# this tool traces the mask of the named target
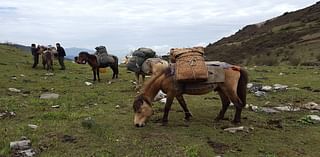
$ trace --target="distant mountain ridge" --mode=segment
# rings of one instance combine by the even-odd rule
[[[265,64],[273,62],[283,64],[290,63],[295,60],[300,63],[303,62],[316,61],[320,60],[320,1],[315,4],[306,8],[292,12],[287,12],[282,15],[258,24],[248,25],[231,36],[223,38],[217,42],[209,44],[205,49],[206,60],[219,60],[229,62],[235,64],[258,64],[260,63]]]

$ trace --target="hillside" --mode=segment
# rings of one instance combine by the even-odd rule
[[[294,12],[287,12],[282,15],[258,24],[249,25],[245,27],[229,37],[226,37],[214,43],[208,45],[205,49],[207,60],[221,60],[236,64],[272,64],[272,65],[281,63],[286,64],[296,64],[304,62],[314,62],[320,60],[320,2],[319,2],[311,6]]]

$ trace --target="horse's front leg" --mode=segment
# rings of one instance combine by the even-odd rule
[[[166,104],[165,103],[164,113],[162,121],[163,125],[166,125],[168,122],[168,118],[169,112],[171,108],[171,106],[173,102],[174,97],[170,96],[172,97],[167,97]]]
[[[191,112],[190,112],[184,99],[182,95],[178,95],[177,97],[176,95],[176,98],[178,101],[180,105],[183,109],[185,114],[185,120],[189,121],[192,116]]]
[[[100,83],[100,79],[99,68],[97,68],[96,72],[97,74],[98,80]]]
[[[94,68],[92,68],[93,74],[93,81],[96,81],[96,69]]]

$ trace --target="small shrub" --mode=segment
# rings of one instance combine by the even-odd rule
[[[297,57],[289,57],[289,61],[288,59],[290,65],[295,66],[299,65],[301,62],[301,58]]]
[[[187,157],[198,157],[199,155],[199,153],[196,147],[192,146],[186,146],[185,148],[185,152]]]
[[[255,59],[255,64],[258,65],[274,66],[279,65],[279,61],[278,61],[277,57],[271,56],[266,56],[264,57],[260,57]]]

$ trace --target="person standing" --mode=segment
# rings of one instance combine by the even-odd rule
[[[39,49],[39,46],[37,49],[36,44],[31,44],[31,51],[33,56],[33,60],[34,62],[32,68],[35,68],[37,65],[39,61],[39,51],[38,53]]]
[[[58,56],[58,60],[61,67],[60,70],[65,70],[64,60],[64,56],[66,56],[66,55],[65,51],[63,47],[61,47],[60,43],[56,43],[57,50]]]

